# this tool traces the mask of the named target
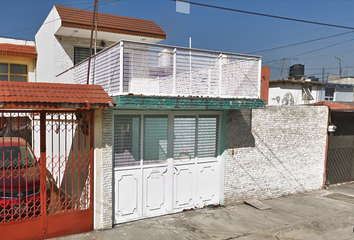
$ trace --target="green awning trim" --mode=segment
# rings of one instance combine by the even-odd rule
[[[154,96],[145,96],[125,95],[123,96],[119,96],[111,97],[117,105],[112,109],[142,109],[165,110],[217,110],[240,109],[249,109],[266,108],[265,100],[259,99],[238,99],[210,98],[188,97],[176,97]]]

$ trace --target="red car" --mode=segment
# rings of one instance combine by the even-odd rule
[[[41,205],[40,198],[40,165],[33,152],[32,148],[24,139],[17,137],[0,137],[0,222],[17,220],[31,217],[40,214]],[[47,183],[46,185],[48,196],[50,191],[49,189],[51,184],[52,179],[47,172]]]

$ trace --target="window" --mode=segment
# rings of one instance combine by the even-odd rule
[[[74,65],[75,65],[80,62],[84,60],[89,57],[89,47],[74,47]],[[97,48],[97,52],[101,51],[102,49]],[[94,50],[93,48],[91,54],[94,55]]]
[[[219,115],[187,114],[189,115],[165,114],[154,114],[126,115],[120,114],[114,116],[114,157],[115,167],[133,166],[162,163],[166,163],[168,158],[172,158],[176,161],[193,161],[197,158],[200,159],[213,158],[217,157],[218,141]]]
[[[115,166],[129,166],[140,165],[140,115],[134,115],[124,116],[120,115],[115,117],[114,122],[114,156]]]
[[[332,87],[333,88],[327,87],[325,89],[325,101],[333,101],[334,99],[334,95],[335,89]]]
[[[27,65],[21,64],[4,63],[0,63],[0,81],[10,81],[27,82],[28,76],[28,74],[27,69],[28,69]]]

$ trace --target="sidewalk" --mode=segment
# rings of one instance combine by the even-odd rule
[[[177,239],[240,239],[244,240],[257,239],[309,239],[313,240],[328,239],[339,240],[354,239],[354,183],[331,187],[327,190],[323,190],[262,201],[273,208],[262,211],[245,204],[228,207],[207,208],[195,210],[118,225],[111,230],[97,231],[57,238],[55,240],[82,240],[92,239],[103,240],[120,239],[124,240],[137,239],[151,240],[162,239],[172,240]]]

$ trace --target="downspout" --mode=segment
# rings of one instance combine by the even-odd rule
[[[329,106],[328,109],[328,118],[326,132],[326,140],[325,151],[324,168],[323,179],[323,183],[322,188],[326,188],[326,178],[327,162],[328,150],[329,134],[328,130],[329,124],[331,121],[331,112]]]

